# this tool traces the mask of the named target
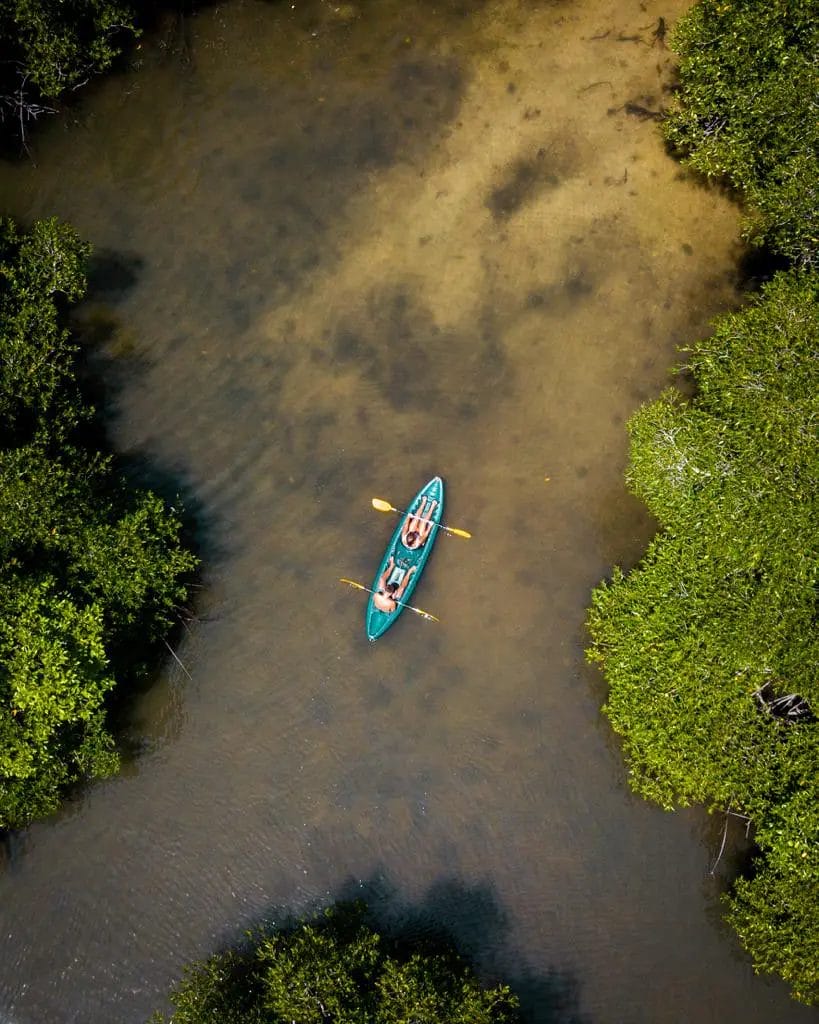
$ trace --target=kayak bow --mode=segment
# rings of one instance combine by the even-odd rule
[[[402,517],[390,540],[375,577],[366,612],[366,628],[369,641],[373,642],[387,631],[399,616],[416,586],[427,561],[440,528],[444,502],[444,487],[442,478],[436,476],[418,492]],[[402,538],[405,524],[420,513],[431,528],[423,544],[416,548],[409,547]],[[387,612],[376,607],[374,601],[378,586],[392,561],[392,567],[383,584],[398,583],[398,603],[393,611]]]

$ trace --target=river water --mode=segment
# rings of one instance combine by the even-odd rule
[[[631,796],[616,743],[599,712],[605,687],[582,657],[589,590],[616,563],[634,565],[654,527],[623,486],[628,415],[667,384],[678,345],[704,335],[712,315],[737,304],[738,214],[725,198],[689,180],[665,153],[650,111],[666,103],[673,61],[653,29],[681,14],[682,4],[591,2],[265,3],[236,0],[185,20],[169,19],[135,51],[132,68],[90,88],[72,111],[37,130],[30,159],[0,167],[0,206],[22,220],[58,213],[96,246],[91,293],[75,317],[107,377],[112,439],[167,494],[179,493],[197,520],[205,583],[178,656],[135,703],[123,737],[135,752],[121,776],[88,789],[58,816],[9,839],[0,873],[0,1015],[16,1024],[136,1024],[158,1007],[184,962],[208,954],[263,917],[309,912],[340,896],[366,895],[385,921],[446,926],[485,973],[519,987],[530,1022],[797,1022],[809,1019],[779,982],[757,978],[719,915],[718,899],[734,861],[727,855],[711,876],[723,828],[697,811],[669,816]],[[369,584],[395,520],[371,510],[373,495],[399,505],[439,472],[449,487],[445,521],[473,532],[471,542],[441,536],[414,600],[440,617],[437,625],[408,614],[375,646],[364,638],[364,596],[337,583],[345,575]]]

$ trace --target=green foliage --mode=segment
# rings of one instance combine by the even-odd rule
[[[505,986],[484,991],[472,974],[454,957],[429,956],[410,951],[407,955],[389,955],[380,936],[363,922],[363,907],[344,906],[329,909],[319,920],[304,922],[292,929],[255,936],[255,951],[243,954],[231,950],[189,968],[182,983],[170,996],[174,1009],[168,1024],[328,1024],[513,1024],[517,1001]],[[157,1013],[152,1024],[161,1024],[166,1019]]]
[[[179,546],[179,521],[149,492],[130,493],[116,478],[109,458],[74,444],[74,426],[90,417],[75,384],[76,347],[60,321],[64,303],[81,298],[85,285],[83,266],[89,250],[70,228],[53,220],[37,224],[24,236],[8,221],[0,222],[0,600],[0,827],[19,827],[55,808],[65,787],[82,779],[99,777],[116,771],[118,760],[105,725],[105,699],[114,686],[115,656],[127,648],[130,660],[167,629],[173,605],[184,599],[183,575],[193,567],[193,557]]]
[[[118,764],[110,737],[104,731],[103,699],[114,683],[109,673],[103,642],[102,614],[98,606],[78,606],[56,591],[54,581],[46,579],[36,584],[28,582],[7,583],[0,597],[0,771],[3,820],[18,825],[33,816],[49,812],[56,805],[63,787],[78,777],[109,774]]]
[[[30,83],[41,97],[53,100],[85,83],[92,75],[108,68],[120,51],[115,39],[119,33],[135,33],[133,4],[116,0],[6,0],[0,12],[0,53],[7,64],[18,68],[17,86]]]
[[[776,969],[790,980],[801,1000],[819,1000],[815,965],[819,962],[819,928],[805,928],[819,914],[819,791],[816,787],[819,750],[816,716],[819,709],[817,610],[819,511],[819,368],[815,341],[819,335],[819,290],[815,274],[794,272],[776,277],[748,310],[719,319],[714,334],[691,352],[691,367],[699,387],[696,399],[687,404],[672,390],[638,412],[631,421],[630,485],[663,526],[637,570],[626,577],[620,571],[594,592],[589,624],[593,642],[589,657],[601,664],[611,690],[604,710],[623,739],[633,789],[667,808],[696,802],[743,812],[752,818],[764,857],[755,879],[738,885],[730,912],[759,969]]]
[[[819,78],[819,3],[815,0],[731,0],[699,0],[674,30],[673,44],[680,56],[681,89],[665,128],[667,138],[699,173],[724,179],[743,193],[752,211],[746,230],[752,242],[764,242],[798,264],[816,266],[819,235],[819,125],[815,107]]]
[[[2,333],[3,358],[0,364],[0,440],[18,442],[47,427],[51,436],[62,436],[76,423],[80,410],[65,389],[73,380],[73,365],[77,350],[67,330],[59,325],[60,303],[79,299],[85,292],[84,266],[90,250],[70,227],[53,219],[36,223],[29,234],[21,235],[11,221],[0,218],[0,329]]]
[[[68,539],[66,549],[71,558],[69,573],[73,588],[102,603],[111,626],[119,628],[139,624],[141,635],[152,637],[170,627],[174,605],[183,600],[186,592],[178,579],[193,566],[190,554],[179,546],[179,522],[168,511],[160,498],[148,491],[135,496],[127,508],[114,503],[97,510],[94,520],[86,519],[82,527]],[[146,609],[151,623],[146,623]]]
[[[473,975],[458,965],[440,957],[425,957],[415,953],[405,962],[387,960],[377,981],[379,1001],[374,1021],[378,1024],[478,1024],[501,1024],[514,1019],[513,1014],[517,1002],[507,987],[499,986],[489,991],[481,989]]]
[[[728,919],[753,957],[757,969],[777,973],[793,986],[794,997],[809,1004],[819,1001],[819,962],[817,937],[819,933],[819,805],[816,795],[816,781],[819,777],[819,758],[814,745],[803,760],[805,775],[802,788],[787,801],[772,807],[768,818],[755,836],[764,854],[757,864],[756,874],[750,879],[740,878],[728,901]]]
[[[170,1021],[174,1024],[266,1024],[271,1018],[263,1003],[265,992],[260,964],[254,955],[247,955],[231,950],[215,955],[206,961],[192,964],[185,968],[183,981],[171,994],[170,1000],[174,1008]],[[166,1018],[159,1011],[150,1018],[150,1024],[163,1024]]]
[[[322,1024],[329,1020],[339,1024],[369,1024],[373,975],[379,960],[378,936],[362,926],[353,930],[341,928],[344,920],[330,916],[322,927],[307,923],[289,934],[273,935],[263,941],[258,954],[264,969],[265,1005],[271,1020],[296,1018],[301,1024]]]

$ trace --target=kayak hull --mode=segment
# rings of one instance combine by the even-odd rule
[[[400,599],[403,604],[411,603],[412,594],[418,583],[440,529],[444,500],[444,486],[442,478],[436,476],[420,489],[401,518],[390,540],[373,581],[372,590],[377,591],[380,580],[392,557],[394,564],[390,577],[400,583],[411,570],[412,574]],[[401,604],[392,613],[386,613],[374,606],[374,594],[370,594],[366,612],[366,628],[368,640],[373,642],[386,632],[404,610]],[[420,548],[410,549],[403,543],[401,535],[405,522],[421,508],[424,502],[424,516],[432,521],[432,529],[425,542]],[[436,503],[432,514],[427,514],[432,501]]]

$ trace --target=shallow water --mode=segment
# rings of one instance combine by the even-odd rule
[[[654,527],[623,486],[627,416],[667,384],[678,345],[703,335],[713,314],[736,304],[737,212],[723,197],[688,180],[664,151],[654,121],[626,112],[629,101],[654,111],[665,102],[673,62],[651,31],[684,7],[606,2],[267,4],[236,1],[180,23],[170,20],[134,54],[135,70],[99,84],[63,119],[37,132],[31,162],[0,167],[0,206],[24,220],[57,212],[97,247],[90,296],[76,316],[107,375],[115,446],[145,463],[156,486],[179,492],[199,518],[206,587],[178,651],[190,678],[173,661],[135,707],[126,738],[140,751],[121,776],[87,791],[61,815],[10,839],[0,880],[0,1011],[17,1023],[143,1021],[185,963],[233,939],[260,916],[309,911],[340,895],[367,894],[386,920],[444,923],[485,970],[520,987],[531,1022],[784,1022],[808,1020],[779,983],[757,978],[719,917],[717,898],[731,859],[710,876],[722,829],[696,812],[668,816],[630,796],[616,743],[600,714],[603,682],[582,660],[589,589],[617,562],[633,564]],[[448,481],[446,522],[473,531],[471,542],[441,537],[414,598],[442,620],[437,626],[406,613],[379,644],[366,643],[363,596],[336,583],[343,574],[368,584],[395,521],[370,509],[374,494],[400,506],[434,473]]]

